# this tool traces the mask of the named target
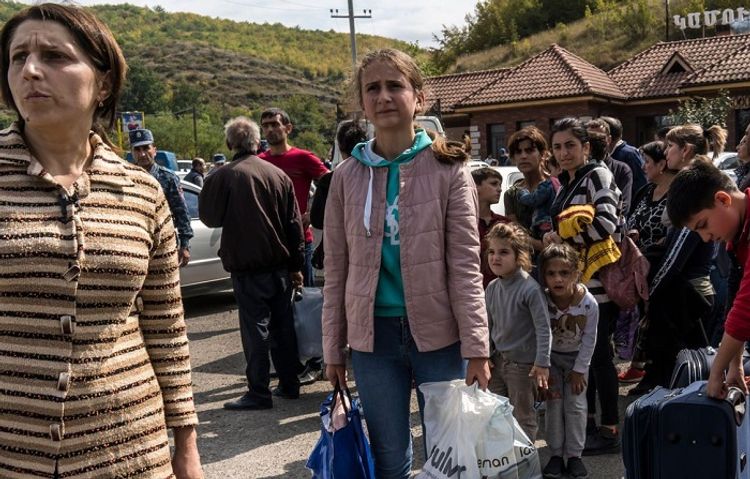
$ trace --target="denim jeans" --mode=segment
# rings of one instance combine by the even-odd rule
[[[422,383],[465,378],[466,364],[461,357],[459,342],[436,351],[419,352],[415,344],[406,318],[375,317],[374,322],[374,352],[352,351],[352,361],[356,384],[363,408],[373,452],[377,479],[409,479],[412,461],[412,441],[409,421],[412,381],[417,384],[417,397],[421,416],[423,420],[424,398],[418,387]]]
[[[313,246],[313,242],[305,242],[304,252],[303,279],[303,285],[306,287],[314,287],[314,273],[312,265]]]

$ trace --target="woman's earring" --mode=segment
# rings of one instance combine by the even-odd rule
[[[99,108],[103,108],[104,106],[103,100],[99,100],[98,105]]]

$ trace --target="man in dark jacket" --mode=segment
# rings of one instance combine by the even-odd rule
[[[626,164],[620,161],[613,159],[609,153],[609,149],[612,141],[608,124],[599,118],[588,122],[586,126],[589,134],[594,133],[600,134],[604,136],[604,140],[603,151],[591,144],[591,153],[592,157],[602,162],[613,174],[616,185],[621,192],[622,208],[622,215],[627,216],[630,209],[632,197],[635,190],[633,190],[633,174],[630,167]],[[597,150],[596,155],[594,152],[595,148]]]
[[[205,161],[201,158],[196,158],[192,160],[192,167],[190,171],[184,176],[184,181],[189,182],[201,187],[203,186],[206,167]]]
[[[219,254],[225,269],[231,273],[235,294],[239,307],[241,337],[247,364],[246,372],[249,390],[241,399],[224,404],[225,409],[267,409],[272,408],[272,393],[269,389],[270,377],[269,348],[279,379],[279,386],[274,390],[273,395],[291,399],[298,398],[300,385],[297,375],[299,363],[291,302],[294,289],[303,283],[302,269],[304,261],[304,238],[299,210],[290,178],[281,170],[256,156],[261,134],[258,125],[248,118],[239,117],[229,121],[225,126],[226,144],[235,154],[231,162],[220,168],[206,178],[199,200],[200,218],[208,227],[223,227]]]
[[[633,177],[633,184],[632,189],[634,195],[648,182],[643,169],[644,162],[637,148],[630,145],[622,139],[623,128],[621,122],[616,118],[604,116],[599,118],[609,124],[611,139],[610,154],[614,159],[622,162],[628,165],[631,169]]]

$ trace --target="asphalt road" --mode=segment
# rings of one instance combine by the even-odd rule
[[[189,299],[185,303],[192,360],[194,391],[200,422],[198,430],[200,451],[206,479],[233,479],[308,478],[312,476],[305,466],[306,459],[318,439],[320,426],[319,415],[320,404],[331,388],[324,380],[304,387],[300,399],[294,400],[276,399],[272,410],[260,411],[227,411],[222,408],[223,403],[241,396],[247,388],[244,374],[245,362],[241,347],[236,306],[231,292]],[[591,479],[619,479],[625,474],[619,454],[584,458]],[[415,397],[412,403],[412,420],[415,444],[421,444],[421,433]],[[537,443],[544,466],[548,457],[546,443],[538,439]],[[415,467],[420,467],[423,461],[422,447],[415,447],[416,459]],[[620,404],[622,412],[626,406],[625,389],[621,389]]]

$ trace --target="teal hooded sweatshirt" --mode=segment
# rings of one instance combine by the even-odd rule
[[[390,162],[373,151],[374,140],[358,144],[352,152],[352,156],[362,163],[370,168],[388,168],[386,195],[386,209],[384,235],[381,256],[381,264],[375,299],[374,315],[380,317],[406,317],[406,310],[400,261],[400,247],[398,202],[400,178],[399,165],[410,162],[420,151],[431,146],[432,141],[424,130],[417,130],[413,145]],[[365,225],[369,227],[371,211],[372,189],[372,181],[373,175],[371,174],[364,215]]]

